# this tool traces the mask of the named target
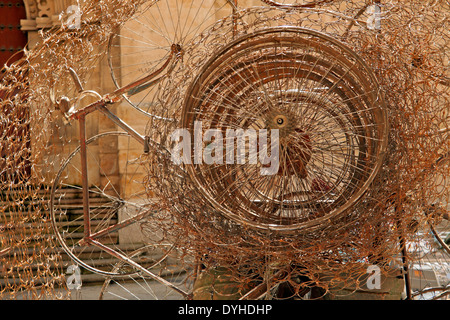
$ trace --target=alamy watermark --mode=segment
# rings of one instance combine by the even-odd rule
[[[171,153],[171,158],[174,163],[178,165],[182,164],[206,164],[210,165],[233,164],[250,164],[254,165],[261,164],[260,169],[261,175],[273,175],[277,173],[279,169],[279,129],[226,129],[225,132],[220,129],[208,129],[203,133],[203,125],[201,121],[195,121],[193,134],[186,129],[177,129],[172,133],[171,138],[174,143]]]
[[[76,4],[78,5],[73,4],[75,5],[70,5],[67,9],[65,13],[63,11],[60,15],[59,18],[62,24],[71,30],[79,30],[81,27],[81,17],[82,13],[80,5]]]
[[[82,283],[81,275],[81,271],[78,265],[70,265],[67,269],[67,274],[70,274],[66,281],[67,287],[70,290],[77,290],[81,289]]]
[[[366,283],[367,288],[371,290],[376,289],[378,290],[381,289],[381,272],[380,268],[376,265],[369,265],[366,271],[369,275],[369,276]]]

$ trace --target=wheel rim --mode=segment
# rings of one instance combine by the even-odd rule
[[[371,183],[382,162],[387,138],[387,115],[374,77],[369,69],[357,55],[336,40],[316,31],[292,27],[278,27],[265,29],[243,37],[231,43],[209,60],[187,91],[182,114],[182,127],[193,132],[195,121],[201,121],[204,129],[217,129],[223,132],[228,128],[277,129],[277,119],[284,122],[280,128],[280,173],[267,179],[257,177],[258,166],[222,166],[188,165],[188,171],[197,188],[213,206],[230,219],[256,228],[283,231],[298,231],[304,228],[317,227],[343,212],[360,198]],[[255,190],[244,176],[249,176],[262,186]],[[267,189],[269,184],[279,186],[274,192]],[[303,167],[292,172],[292,164]],[[322,161],[318,157],[320,144],[322,149]],[[257,196],[265,193],[269,201]],[[311,177],[305,182],[306,170]],[[318,119],[326,121],[325,127]],[[230,184],[237,190],[230,190]],[[329,175],[322,174],[328,170]]]

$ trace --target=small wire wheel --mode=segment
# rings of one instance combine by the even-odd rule
[[[361,198],[370,185],[380,168],[387,143],[388,125],[386,109],[375,78],[368,66],[354,52],[332,37],[316,31],[295,27],[274,27],[259,30],[241,37],[226,46],[207,61],[187,91],[182,114],[182,126],[198,136],[200,128],[203,136],[203,161],[199,164],[198,148],[194,148],[187,170],[195,186],[214,208],[231,220],[257,229],[284,232],[298,232],[328,225],[332,218],[344,213]],[[246,157],[239,158],[243,151]]]

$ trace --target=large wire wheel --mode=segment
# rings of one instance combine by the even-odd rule
[[[101,297],[168,297],[166,290],[184,286],[188,291],[171,290],[170,297],[188,297],[196,279],[222,274],[225,268],[228,275],[203,291],[228,297],[228,292],[218,292],[216,284],[235,285],[240,293],[255,285],[249,298],[313,298],[345,296],[367,292],[368,267],[378,266],[382,277],[380,298],[400,298],[403,285],[397,276],[404,276],[407,298],[423,299],[449,298],[449,184],[449,142],[449,0],[418,1],[268,0],[79,0],[81,18],[79,28],[67,25],[71,12],[61,13],[61,26],[39,32],[39,40],[22,61],[1,70],[1,185],[0,264],[4,272],[0,292],[2,298],[63,296],[65,263],[76,264],[107,277]],[[80,150],[75,125],[69,126],[61,112],[99,88],[110,102],[125,98],[129,103],[117,105],[118,117],[143,130],[143,119],[150,149],[143,162],[135,162],[143,150],[127,144],[98,152],[110,138],[129,142],[126,133],[96,134],[118,130],[103,121],[88,127],[89,194],[91,219],[83,219],[80,191]],[[229,130],[254,130],[256,139],[266,130],[266,142],[279,141],[279,162],[262,163],[260,157],[248,158],[252,146],[263,153],[268,149],[246,136],[245,164],[225,160],[239,149],[233,144],[230,149],[217,147]],[[170,159],[171,133],[178,128],[196,129],[200,123],[203,136],[201,162],[178,166]],[[49,208],[56,237],[65,253],[56,256],[47,217]],[[119,154],[119,172],[106,175],[108,161],[112,152]],[[109,60],[114,84],[104,81],[101,62],[104,57]],[[146,170],[144,178],[124,169],[139,163]],[[143,192],[126,192],[126,183],[138,180]],[[89,223],[97,248],[83,241]],[[389,111],[389,143],[385,158],[387,124],[383,99]],[[133,107],[152,117],[135,116]],[[135,153],[127,160],[121,158],[127,150]],[[107,192],[105,187],[114,184],[115,188]],[[391,279],[399,286],[393,291]]]
[[[290,231],[319,226],[348,209],[363,195],[380,167],[385,149],[388,129],[386,112],[376,81],[368,67],[347,47],[327,35],[307,29],[292,27],[276,27],[261,30],[237,39],[225,47],[207,62],[187,92],[182,116],[183,126],[193,132],[202,127],[202,134],[210,130],[218,131],[214,139],[223,138],[222,157],[217,155],[214,163],[197,163],[194,153],[187,170],[198,189],[212,205],[230,219],[257,228]],[[248,135],[246,161],[237,158],[237,143],[230,145],[230,133],[243,131]],[[274,161],[270,164],[262,155],[271,153]],[[272,138],[264,139],[259,133],[265,131]],[[252,157],[252,147],[255,147],[259,157]],[[278,140],[271,135],[275,128],[278,133]],[[278,159],[275,157],[278,143]]]

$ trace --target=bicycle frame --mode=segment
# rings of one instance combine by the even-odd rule
[[[76,111],[73,107],[66,113],[61,104],[58,105],[67,120],[77,120],[79,123],[79,130],[82,185],[83,209],[84,235],[83,239],[79,241],[79,245],[93,245],[144,273],[155,280],[168,287],[174,290],[186,298],[191,296],[163,278],[153,273],[119,252],[103,244],[97,240],[100,237],[130,225],[140,220],[150,213],[148,210],[103,229],[94,233],[91,233],[89,199],[89,187],[87,161],[87,157],[86,116],[96,111],[100,111],[119,127],[144,146],[144,153],[148,152],[148,138],[141,134],[109,110],[107,106],[121,101],[124,94],[133,95],[158,82],[166,76],[164,75],[156,79],[153,79],[169,66],[170,62],[176,63],[183,54],[179,45],[173,45],[171,53],[164,65],[153,73],[128,85],[118,89],[111,94],[103,96],[94,91],[88,90],[84,90],[78,77],[74,70],[69,67],[69,71],[74,81],[80,95],[77,99],[79,102],[84,96],[92,95],[99,98],[96,102],[92,103]],[[167,71],[170,72],[173,66]]]

